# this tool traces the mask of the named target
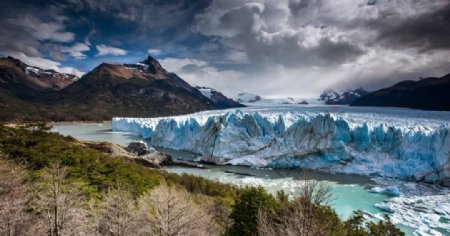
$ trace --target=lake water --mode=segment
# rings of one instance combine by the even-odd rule
[[[329,185],[332,190],[333,198],[330,204],[336,211],[340,217],[345,218],[349,217],[354,210],[361,210],[371,214],[375,214],[379,216],[386,213],[375,207],[374,204],[378,203],[390,198],[389,196],[378,193],[372,193],[366,188],[374,183],[369,178],[360,176],[351,175],[323,173],[315,171],[304,171],[297,169],[282,170],[264,169],[256,169],[239,166],[224,166],[204,165],[206,169],[173,166],[165,168],[169,172],[181,174],[186,173],[196,175],[226,183],[234,184],[240,186],[253,186],[260,185],[272,193],[282,190],[291,194],[295,194],[296,189],[307,179],[314,179]],[[105,141],[114,143],[125,146],[132,141],[137,140],[145,141],[139,136],[118,132],[112,132],[111,123],[104,123],[100,124],[78,124],[58,125],[54,127],[54,131],[58,132],[64,135],[69,135],[78,139],[92,141]],[[171,155],[172,157],[187,160],[192,160],[197,157],[195,154],[173,150],[161,149],[161,151]],[[412,229],[405,227],[400,227],[411,236]]]

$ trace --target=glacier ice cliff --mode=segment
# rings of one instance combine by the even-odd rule
[[[315,169],[330,172],[348,173],[372,176],[380,176],[419,181],[450,183],[450,112],[429,112],[406,109],[383,108],[319,107],[302,108],[286,107],[269,108],[259,107],[233,110],[201,112],[189,115],[157,118],[113,118],[112,125],[114,131],[122,131],[134,133],[151,140],[151,146],[189,151],[200,154],[202,160],[219,164],[246,165],[256,167],[287,168],[302,168]]]

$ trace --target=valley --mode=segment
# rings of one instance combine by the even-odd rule
[[[409,235],[425,232],[432,232],[446,234],[445,229],[449,226],[445,222],[450,204],[450,189],[424,183],[393,179],[388,175],[383,176],[383,172],[368,176],[368,169],[363,172],[355,172],[354,166],[336,166],[336,161],[330,163],[335,169],[323,168],[324,162],[318,156],[311,156],[299,170],[297,165],[293,166],[271,166],[267,167],[250,164],[251,168],[238,165],[213,165],[200,163],[204,168],[197,168],[178,166],[170,166],[163,168],[172,173],[182,174],[186,173],[204,177],[213,180],[239,186],[262,186],[274,195],[280,189],[292,194],[295,189],[306,179],[314,179],[329,184],[335,197],[331,204],[341,217],[346,218],[355,210],[361,210],[365,212],[367,217],[374,220],[382,218],[382,214],[390,214],[394,221]],[[150,121],[135,123],[126,130],[124,125],[116,123],[121,119],[116,119],[113,123],[55,126],[55,131],[78,138],[87,140],[115,142],[125,146],[129,142],[133,140],[141,140],[147,142],[149,146],[156,144],[165,144],[164,140],[184,137],[193,140],[187,134],[195,135],[195,128],[184,129],[182,124],[192,124],[191,120],[194,116],[200,126],[210,123],[210,117],[223,114],[233,114],[237,111],[232,109],[218,112],[205,112],[198,114],[177,117],[153,119],[156,123]],[[312,117],[325,113],[330,113],[335,118],[340,117],[348,121],[350,127],[357,127],[358,122],[366,121],[369,128],[376,128],[379,122],[388,122],[404,132],[410,129],[409,125],[420,123],[422,128],[416,127],[416,132],[426,132],[430,134],[436,129],[446,124],[448,113],[421,112],[416,110],[402,109],[379,109],[375,113],[373,108],[369,111],[364,108],[354,108],[344,107],[340,109],[319,107],[315,108],[285,107],[279,108],[267,107],[263,108],[259,107],[237,108],[245,114],[259,111],[261,116],[275,121],[279,119],[276,111],[291,111],[291,120],[285,120],[286,129],[294,125],[296,116],[292,116],[293,111],[303,110],[303,114]],[[174,158],[195,163],[202,159],[202,154],[180,150],[174,150],[172,145],[167,148],[155,146],[156,149],[170,155]],[[158,123],[164,120],[170,121],[172,133],[178,130],[176,135],[171,135]],[[423,200],[430,211],[424,212],[411,206]],[[412,168],[407,171],[415,172],[417,167],[424,167],[414,155],[411,160],[419,164],[407,165]],[[380,163],[375,158],[387,158],[380,154],[372,153],[372,164]],[[397,172],[401,170],[392,170],[385,174],[396,173],[402,173],[399,177],[406,176],[407,172]],[[416,228],[417,225],[422,225],[427,220],[429,227],[425,228]],[[370,169],[370,161],[360,160],[366,167]],[[159,138],[155,138],[154,133],[163,132]],[[323,163],[317,170],[307,170],[316,168],[317,163]],[[367,155],[366,151],[361,151],[360,157]],[[251,128],[256,131],[260,124]],[[250,128],[246,128],[242,132],[249,132]],[[435,213],[441,208],[443,213]],[[343,170],[346,174],[337,174]],[[413,217],[416,213],[422,217]],[[406,117],[411,117],[407,123]],[[167,143],[177,143],[173,140]],[[368,122],[372,116],[372,123]],[[176,119],[176,123],[169,119]]]

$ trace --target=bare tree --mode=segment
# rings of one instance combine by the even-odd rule
[[[203,207],[207,210],[208,214],[216,224],[216,231],[218,235],[226,235],[233,223],[233,220],[229,217],[232,211],[232,209],[226,201],[226,200],[221,199],[219,198],[215,198],[212,203],[207,201],[203,201]]]
[[[68,172],[66,168],[58,164],[52,164],[50,167],[43,170],[41,176],[40,180],[37,184],[36,193],[36,198],[34,202],[37,210],[45,217],[49,233],[52,236],[59,236],[65,234],[75,234],[70,232],[75,226],[77,229],[76,233],[81,234],[80,230],[80,221],[83,221],[84,215],[80,206],[83,200],[83,196],[80,190],[80,185],[78,182],[70,181],[66,179]]]
[[[168,236],[175,236],[179,235],[192,236],[212,235],[215,233],[209,231],[211,225],[211,218],[199,206],[194,203],[187,192],[183,190],[178,190],[173,187],[169,187],[164,184],[162,184],[144,195],[139,200],[139,205],[147,221],[150,226],[149,233],[153,235]]]
[[[9,161],[0,158],[0,235],[23,235],[28,227],[27,223],[31,219],[25,211],[29,200],[29,195],[27,189],[27,185],[25,180],[26,176],[25,170],[21,167]]]
[[[141,220],[138,216],[138,211],[136,202],[130,192],[123,188],[110,189],[103,199],[99,206],[93,205],[91,207],[91,214],[93,217],[94,230],[97,235],[112,235],[116,236],[129,235],[138,235],[143,230],[142,225],[139,225],[139,220]]]
[[[330,230],[336,222],[321,217],[328,208],[324,206],[331,199],[330,187],[322,183],[315,181],[307,181],[304,186],[300,188],[296,197],[288,206],[285,206],[280,215],[276,217],[274,217],[265,212],[259,212],[258,217],[258,233],[262,236],[275,236],[279,235],[294,236],[329,236]]]

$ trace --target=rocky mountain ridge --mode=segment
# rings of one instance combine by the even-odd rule
[[[108,120],[116,116],[127,116],[150,117],[185,114],[204,110],[221,109],[241,105],[236,103],[230,103],[215,105],[215,102],[206,97],[197,89],[191,86],[178,76],[165,70],[156,59],[149,56],[144,60],[135,64],[114,64],[102,63],[79,79],[73,76],[29,66],[17,59],[9,57],[0,59],[0,120],[7,121],[27,120],[34,121],[85,121]]]
[[[337,91],[333,89],[328,89],[323,92],[320,96],[318,100],[323,103],[327,105],[348,105],[350,104],[359,98],[369,94],[369,92],[362,88],[358,88],[353,90],[348,90],[340,93]]]
[[[400,82],[392,86],[375,91],[354,101],[351,105],[354,106],[371,106],[394,107],[401,107],[426,110],[450,111],[450,73],[440,78],[434,77],[422,78],[417,81],[409,80]]]

